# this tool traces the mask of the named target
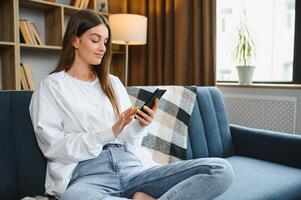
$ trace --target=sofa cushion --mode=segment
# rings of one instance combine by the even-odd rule
[[[230,187],[226,192],[217,198],[217,200],[231,200],[235,199],[252,200],[259,200],[276,199],[287,200],[300,199],[301,195],[301,169],[286,166],[270,162],[255,159],[247,157],[237,156],[233,156],[226,159],[231,163],[234,170],[235,175],[233,184]]]
[[[228,119],[223,99],[221,94],[219,90],[215,87],[197,87],[197,102],[192,113],[191,118],[189,125],[189,133],[191,144],[192,151],[194,158],[209,157],[228,157],[234,155],[234,149],[230,132]]]
[[[10,122],[12,116],[10,111],[12,106],[10,103],[10,92],[0,92],[0,113],[1,111],[0,120],[0,131],[1,129],[0,138],[0,195],[1,199],[11,200],[18,199],[18,187],[16,163],[14,135],[11,133],[11,129]]]
[[[144,154],[150,154],[155,162],[162,164],[166,164],[180,160],[186,159],[187,155],[190,159],[192,156],[190,149],[186,153],[187,146],[190,148],[190,144],[188,140],[188,125],[195,101],[195,95],[196,87],[170,86],[160,86],[161,89],[167,89],[166,93],[163,96],[160,101],[158,109],[153,121],[147,129],[148,135],[143,139],[142,146],[142,150]],[[143,86],[143,88],[138,86],[139,87],[128,87],[127,90],[134,105],[140,107],[148,99],[151,94],[157,87],[155,86]]]

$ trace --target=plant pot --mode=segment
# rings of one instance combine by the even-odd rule
[[[239,84],[241,84],[245,85],[253,83],[252,82],[253,75],[255,67],[256,66],[236,66],[238,74]]]

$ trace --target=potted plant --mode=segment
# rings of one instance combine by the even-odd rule
[[[97,8],[99,12],[102,12],[107,13],[108,11],[108,0],[97,0]]]
[[[245,10],[243,10],[243,16],[241,21],[237,30],[237,43],[235,49],[235,57],[238,63],[236,67],[238,72],[239,84],[251,84],[255,66],[250,65],[255,56],[255,45],[250,33],[250,31],[247,25],[246,14]]]

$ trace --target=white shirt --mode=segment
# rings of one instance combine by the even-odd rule
[[[71,178],[72,173],[78,162],[97,157],[101,152],[104,145],[108,143],[116,143],[125,144],[128,150],[134,154],[142,163],[147,168],[154,165],[151,159],[139,154],[139,150],[143,137],[146,135],[145,128],[141,127],[137,120],[133,120],[121,133],[116,139],[113,133],[112,127],[116,121],[116,117],[114,113],[112,105],[107,97],[101,89],[98,78],[92,82],[79,80],[69,75],[64,71],[51,74],[45,77],[34,92],[30,104],[29,109],[38,144],[44,155],[47,159],[47,166],[45,186],[46,193],[60,197],[64,193]],[[117,77],[110,75],[110,79],[118,100],[121,112],[132,106],[131,102],[125,88]]]

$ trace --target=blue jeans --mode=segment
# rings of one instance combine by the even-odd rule
[[[230,165],[226,160],[219,158],[205,158],[189,160],[170,164],[165,166],[157,166],[144,170],[139,160],[131,153],[126,150],[125,146],[117,144],[109,144],[104,146],[103,150],[97,158],[92,159],[80,162],[75,169],[67,189],[60,200],[112,200],[131,199],[134,193],[139,191],[150,195],[161,200],[192,200],[213,199],[225,191],[233,181],[233,171]]]

